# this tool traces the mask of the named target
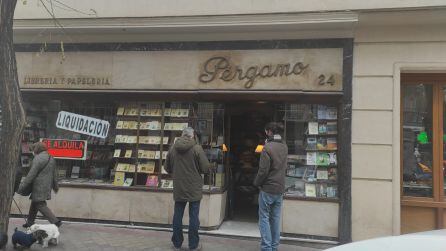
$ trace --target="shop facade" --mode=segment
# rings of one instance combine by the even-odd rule
[[[227,3],[216,9],[213,2],[187,4],[185,8],[142,8],[140,2],[122,9],[99,7],[101,1],[96,1],[94,7],[102,18],[85,17],[78,13],[66,13],[60,21],[71,35],[65,34],[48,19],[45,13],[35,12],[30,5],[17,7],[16,37],[21,87],[26,101],[52,108],[51,125],[57,137],[60,131],[56,125],[59,110],[104,119],[106,109],[112,135],[118,122],[130,121],[170,123],[188,123],[204,130],[209,123],[222,125],[201,139],[219,152],[215,155],[221,172],[205,179],[207,184],[202,207],[202,226],[209,229],[216,228],[226,219],[237,216],[232,204],[233,194],[240,194],[240,189],[230,188],[234,143],[238,136],[233,132],[258,123],[258,118],[249,114],[260,114],[268,119],[290,123],[288,129],[305,138],[286,138],[288,145],[314,139],[313,135],[305,135],[310,122],[327,122],[337,122],[338,134],[323,136],[337,140],[337,151],[337,162],[336,198],[318,198],[318,190],[308,189],[316,192],[316,198],[303,198],[297,189],[286,196],[282,235],[340,241],[359,240],[444,227],[444,181],[442,145],[444,99],[442,92],[446,67],[444,20],[445,12],[440,1],[384,1],[380,3],[333,1],[322,6],[298,1],[276,3],[273,10],[267,2],[257,1],[255,5],[239,0],[237,9]],[[110,184],[65,184],[60,194],[51,202],[57,213],[69,218],[168,225],[171,219],[172,205],[170,190],[161,188],[161,180],[169,178],[162,173],[162,153],[169,145],[159,144],[155,146],[122,148],[119,157],[124,157],[128,149],[132,156],[137,176],[138,150],[151,150],[155,155],[153,170],[160,182],[156,189],[143,186],[117,187]],[[337,109],[337,121],[308,121],[302,125],[292,125],[299,111],[317,109],[319,105]],[[157,103],[160,110],[177,109],[175,114],[187,109],[193,118],[183,119],[180,115],[151,118],[140,113],[147,111],[149,103]],[[116,112],[127,104],[138,104],[137,119],[120,117]],[[165,138],[164,125],[158,135],[150,130],[130,130],[133,136]],[[202,107],[213,107],[212,118],[197,116]],[[134,201],[157,208],[153,210],[139,210]],[[91,9],[90,3],[75,1],[76,8]],[[334,85],[324,70],[336,71]],[[311,85],[323,73],[325,85]],[[170,143],[176,132],[167,129]],[[287,175],[304,176],[301,169]],[[114,156],[116,148],[114,142],[108,151]],[[81,178],[86,167],[78,165]],[[342,64],[334,54],[342,52]],[[289,67],[287,73],[279,76],[283,67]],[[256,159],[254,154],[246,154],[246,159]],[[23,208],[28,200],[18,198]],[[250,148],[260,143],[251,139]],[[64,174],[71,178],[72,167]],[[115,179],[110,177],[104,183],[113,183]],[[109,7],[121,0],[111,0]],[[304,182],[297,177],[297,187]],[[210,68],[203,68],[210,59]],[[253,119],[250,124],[241,118]],[[72,136],[72,131],[60,136]],[[315,134],[315,123],[310,126]],[[85,203],[76,203],[85,197]],[[72,206],[59,206],[70,202]],[[80,135],[79,140],[89,140]]]
[[[254,175],[258,167],[256,148],[264,143],[263,126],[270,121],[279,121],[285,124],[284,138],[289,147],[287,178],[287,190],[284,203],[282,231],[284,236],[314,238],[333,241],[350,237],[350,139],[351,61],[352,43],[350,39],[223,42],[207,43],[198,42],[157,44],[150,43],[127,45],[120,44],[66,45],[62,62],[57,45],[50,45],[45,53],[33,52],[33,45],[18,46],[17,52],[22,92],[28,116],[28,123],[22,143],[22,164],[26,167],[30,162],[27,147],[31,142],[42,140],[52,147],[55,155],[61,153],[61,149],[74,141],[85,142],[85,157],[76,160],[60,155],[58,162],[62,190],[50,203],[56,214],[64,218],[156,226],[167,226],[171,223],[173,210],[172,181],[163,166],[168,149],[187,125],[196,129],[199,141],[216,169],[215,173],[204,176],[204,196],[201,206],[200,221],[203,229],[217,229],[227,218],[238,217],[244,206],[238,204],[240,200],[251,199],[251,210],[244,214],[256,221],[256,189],[246,182]],[[101,124],[88,123],[88,118],[95,118],[109,123],[108,134],[98,129]],[[247,120],[236,122],[248,114],[255,114]],[[26,199],[18,204],[26,208]]]

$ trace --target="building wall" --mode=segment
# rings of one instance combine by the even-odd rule
[[[92,220],[98,220],[142,223],[167,225],[172,223],[174,208],[174,203],[172,197],[172,193],[166,192],[134,191],[97,189],[91,188],[82,188],[62,187],[57,195],[53,195],[53,199],[48,201],[48,205],[58,217],[74,218]],[[203,194],[203,198],[200,205],[200,219],[201,227],[208,228],[214,228],[219,227],[223,220],[226,202],[226,193],[221,194]],[[29,209],[30,201],[27,197],[16,195],[14,198],[23,213],[27,214]],[[11,209],[11,213],[16,214],[21,213],[14,204]],[[186,226],[189,220],[186,216],[183,222]],[[187,208],[184,215],[188,215],[188,210]]]
[[[399,76],[400,72],[411,71],[428,72],[434,70],[444,72],[446,63],[446,32],[443,27],[444,18],[433,19],[432,16],[446,15],[442,10],[426,12],[372,13],[362,13],[359,17],[359,23],[355,30],[353,81],[352,167],[352,232],[354,241],[399,233],[400,229],[400,129],[400,98],[399,93],[400,89]],[[385,25],[388,21],[398,17],[411,23],[407,25],[403,24]]]
[[[286,13],[309,12],[332,11],[407,8],[422,8],[438,6],[445,6],[444,0],[375,0],[363,1],[353,0],[320,0],[316,1],[298,0],[283,0],[279,1],[263,0],[229,0],[225,1],[211,0],[197,0],[193,1],[185,0],[132,0],[130,4],[127,0],[97,0],[93,1],[85,0],[64,0],[62,2],[73,8],[82,12],[71,11],[73,10],[65,11],[66,7],[54,2],[56,16],[60,18],[93,18],[97,16],[92,14],[91,9],[95,10],[98,17],[104,18],[111,17],[148,17],[210,15],[230,15],[249,14],[272,13]],[[38,0],[28,0],[26,6],[19,1],[15,17],[18,19],[47,19],[48,15],[42,5]],[[41,6],[39,7],[36,12],[36,6]]]

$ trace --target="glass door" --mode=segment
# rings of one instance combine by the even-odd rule
[[[445,161],[444,144],[446,139],[444,126],[446,99],[446,74],[402,74],[401,99],[401,233],[408,233],[437,229],[441,229],[446,226],[445,215],[446,203],[444,198],[445,190],[444,184],[445,180]]]

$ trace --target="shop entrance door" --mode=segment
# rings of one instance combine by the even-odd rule
[[[258,202],[258,189],[252,184],[257,174],[260,154],[255,151],[258,145],[263,145],[265,140],[264,126],[273,119],[274,109],[274,105],[269,103],[261,102],[244,102],[242,103],[235,103],[226,105],[227,112],[230,117],[230,134],[229,161],[232,173],[231,177],[229,198],[230,202],[229,215],[231,220],[242,222],[251,222],[253,223],[258,221]]]
[[[446,226],[445,176],[445,149],[444,145],[446,141],[445,130],[446,78],[446,74],[402,74],[401,101],[401,198],[401,233],[407,233],[437,229],[441,229]]]

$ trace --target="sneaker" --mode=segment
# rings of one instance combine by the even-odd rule
[[[59,221],[54,224],[59,228],[61,227],[62,223],[62,222],[60,219]]]
[[[172,250],[179,251],[181,250],[181,247],[178,248],[173,245],[172,246]]]
[[[29,223],[27,222],[21,226],[24,228],[29,228],[33,225],[35,224],[33,223]]]
[[[200,242],[197,247],[194,249],[190,249],[190,251],[198,251],[202,250],[202,246]]]

